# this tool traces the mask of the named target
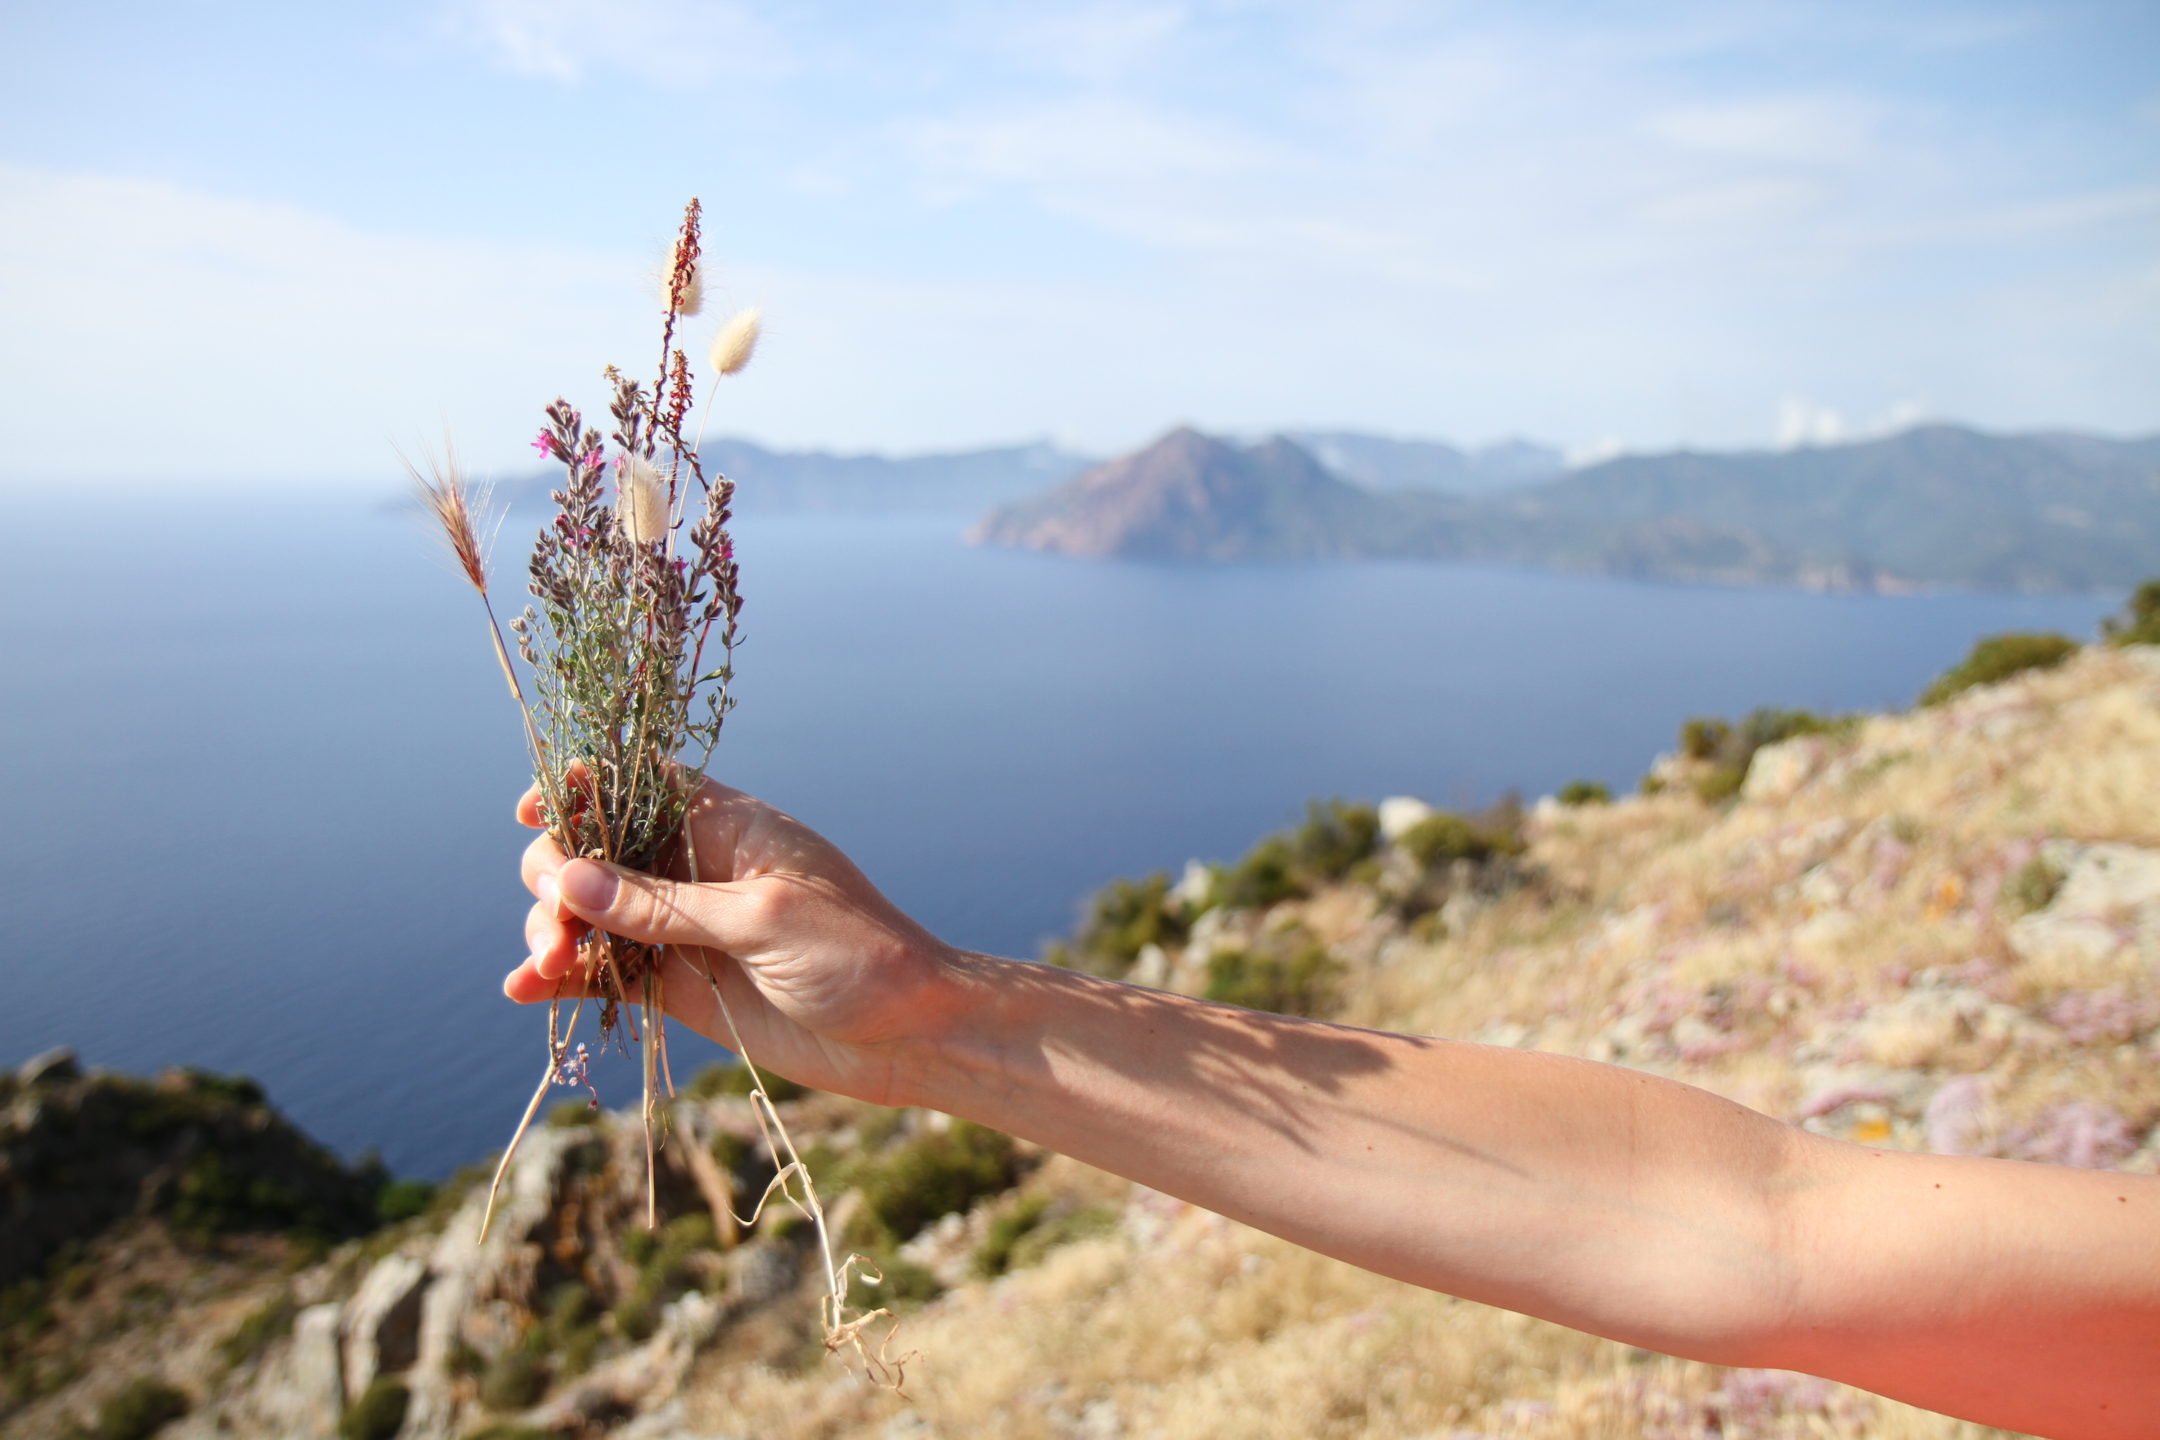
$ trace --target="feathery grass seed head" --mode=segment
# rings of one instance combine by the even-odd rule
[[[711,364],[716,373],[723,376],[736,374],[749,363],[759,338],[761,329],[761,311],[756,307],[751,307],[733,316],[716,336],[710,354]]]
[[[484,597],[488,591],[484,557],[474,517],[474,501],[452,455],[446,455],[440,466],[429,460],[427,476],[405,461],[405,467],[419,491],[423,504],[440,528],[463,574]]]
[[[656,466],[641,457],[629,456],[620,475],[618,515],[624,534],[636,544],[648,545],[660,540],[666,533],[669,517],[666,479]]]

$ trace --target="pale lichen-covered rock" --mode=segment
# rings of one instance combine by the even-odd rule
[[[1381,836],[1391,844],[1399,842],[1408,832],[1435,813],[1434,808],[1423,800],[1409,796],[1393,796],[1382,800],[1376,809]]]
[[[1820,736],[1802,736],[1757,749],[1749,764],[1742,790],[1743,797],[1750,802],[1779,802],[1789,798],[1823,771],[1829,748]]]
[[[394,1253],[381,1259],[369,1272],[345,1308],[342,1320],[344,1385],[348,1402],[357,1398],[379,1374],[394,1374],[407,1370],[418,1357],[419,1323],[428,1267],[416,1256]]]

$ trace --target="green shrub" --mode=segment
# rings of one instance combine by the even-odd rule
[[[1301,1016],[1319,1016],[1332,1010],[1338,1002],[1336,983],[1344,967],[1319,944],[1307,941],[1284,953],[1269,949],[1219,951],[1210,957],[1204,998],[1245,1008]]]
[[[1116,879],[1093,895],[1071,946],[1053,946],[1044,958],[1051,963],[1113,978],[1124,977],[1145,946],[1181,944],[1188,932],[1187,919],[1169,898],[1171,886],[1167,875],[1157,871],[1140,880]]]
[[[467,1434],[462,1440],[560,1440],[560,1432],[532,1427],[509,1422],[497,1422]]]
[[[1921,706],[1937,705],[1975,686],[1994,683],[2029,670],[2049,668],[2061,664],[2079,649],[2077,642],[2061,634],[2014,632],[1985,637],[1977,642],[1965,660],[1935,680],[1920,697]]]
[[[403,1383],[385,1376],[377,1376],[338,1420],[338,1431],[343,1440],[391,1440],[402,1426],[410,1400],[410,1391]]]
[[[1708,766],[1692,780],[1692,791],[1705,803],[1722,804],[1740,793],[1756,752],[1763,747],[1806,735],[1845,733],[1857,723],[1856,717],[1825,716],[1809,710],[1766,707],[1751,711],[1736,724],[1715,718],[1698,717],[1685,722],[1678,737],[1678,751],[1688,759]],[[1646,776],[1641,793],[1656,794],[1663,785]]]
[[[972,1261],[976,1273],[988,1279],[1036,1264],[1053,1248],[1114,1230],[1119,1213],[1109,1206],[1086,1206],[1060,1214],[1051,1214],[1048,1196],[1032,1195],[994,1221]]]
[[[710,1099],[726,1096],[748,1096],[754,1092],[751,1070],[738,1058],[704,1066],[692,1080],[688,1092],[695,1098]],[[797,1099],[809,1093],[809,1089],[768,1070],[760,1070],[767,1093],[775,1104]]]
[[[1712,767],[1694,780],[1692,788],[1698,799],[1709,805],[1720,805],[1736,797],[1744,786],[1748,768],[1746,764],[1722,763]]]
[[[1492,838],[1463,816],[1447,811],[1437,811],[1414,824],[1397,842],[1422,868],[1430,869],[1458,860],[1480,861],[1491,856],[1496,848]]]
[[[1600,782],[1584,779],[1579,779],[1566,783],[1557,793],[1556,797],[1560,804],[1571,807],[1608,804],[1612,798],[1608,787]]]
[[[394,1224],[427,1213],[439,1188],[431,1182],[409,1178],[391,1181],[377,1193],[376,1206],[378,1218],[385,1224]]]
[[[479,1393],[481,1402],[489,1409],[500,1412],[525,1409],[543,1398],[548,1386],[549,1374],[545,1358],[521,1347],[506,1350],[492,1360],[482,1374]]]
[[[87,1440],[144,1440],[187,1413],[190,1407],[187,1396],[175,1387],[155,1378],[141,1377],[130,1382],[105,1400],[91,1426],[76,1432]]]
[[[1679,739],[1679,748],[1682,755],[1691,760],[1711,760],[1727,747],[1732,735],[1731,727],[1724,720],[1712,717],[1695,717],[1684,722]]]
[[[1340,880],[1359,862],[1374,854],[1381,836],[1376,809],[1371,805],[1333,800],[1308,802],[1306,819],[1290,838],[1291,859],[1297,872],[1307,880],[1327,881]]]
[[[2028,913],[2046,908],[2054,900],[2066,878],[2062,870],[2042,856],[2034,856],[2007,880],[2002,891],[2003,899],[2021,912]]]
[[[290,1332],[298,1308],[289,1292],[281,1292],[248,1315],[218,1343],[218,1356],[227,1367],[234,1366],[256,1357],[273,1341]]]
[[[1010,1264],[1013,1250],[1018,1241],[1041,1223],[1049,1205],[1048,1196],[1038,1194],[1024,1197],[1014,1206],[995,1218],[972,1259],[972,1266],[977,1274],[986,1278],[993,1278],[1006,1272]]]
[[[2101,635],[2111,644],[2118,646],[2137,644],[2160,644],[2160,577],[2141,584],[2129,598],[2121,615],[2102,620]]]
[[[937,1297],[944,1289],[928,1267],[887,1252],[873,1259],[878,1278],[875,1282],[859,1268],[850,1277],[850,1303],[860,1309],[893,1308],[924,1303]]]
[[[1288,840],[1279,834],[1262,839],[1238,862],[1222,874],[1217,897],[1223,905],[1238,908],[1265,908],[1294,897],[1301,892],[1296,876],[1295,855]]]
[[[945,1214],[966,1211],[978,1201],[1009,1189],[1019,1178],[1019,1159],[1010,1136],[963,1120],[941,1131],[927,1131],[883,1152],[863,1158],[844,1172],[845,1177],[863,1196],[866,1211],[896,1243],[907,1240]]]

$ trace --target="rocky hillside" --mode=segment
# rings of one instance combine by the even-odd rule
[[[1402,451],[1324,434],[1309,438],[1368,484],[1349,486],[1286,438],[1247,451],[1186,431],[986,517],[973,534],[978,541],[1086,555],[1165,559],[1425,558],[1499,562],[1579,573],[1848,590],[1947,588],[2035,592],[2101,590],[2132,585],[2160,564],[2160,439],[2125,441],[2066,434],[1996,435],[1936,424],[1865,442],[1782,451],[1627,456],[1524,484],[1391,489],[1405,474],[1432,472],[1430,457],[1411,469]]]
[[[882,1263],[910,1363],[902,1396],[825,1357],[812,1332],[814,1266],[801,1223],[779,1212],[736,1224],[774,1169],[731,1071],[716,1071],[676,1103],[662,1162],[662,1228],[640,1227],[641,1143],[631,1120],[569,1104],[518,1159],[493,1233],[478,1244],[479,1191],[453,1184],[421,1212],[323,1255],[222,1253],[188,1271],[153,1216],[131,1222],[38,1291],[44,1321],[10,1320],[11,1367],[38,1377],[10,1402],[9,1435],[129,1435],[222,1436],[1020,1437],[1793,1437],[1831,1434],[1935,1440],[1994,1434],[1806,1377],[1685,1364],[1372,1277],[1124,1182],[971,1127],[807,1093],[783,1101],[848,1241]],[[1236,862],[1111,885],[1055,960],[1221,999],[1487,1043],[1575,1053],[1685,1079],[1810,1128],[1872,1145],[2009,1156],[2142,1173],[2160,1172],[2160,646],[2090,647],[1905,714],[1844,718],[1778,714],[1691,723],[1634,796],[1607,800],[1592,788],[1462,816],[1404,797],[1373,806],[1329,804]]]
[[[1046,494],[993,511],[970,532],[969,541],[1092,556],[1168,560],[1295,559],[1355,556],[1383,542],[1393,507],[1378,496],[1336,478],[1301,447],[1279,438],[1244,448],[1182,427],[1133,455],[1088,470]]]

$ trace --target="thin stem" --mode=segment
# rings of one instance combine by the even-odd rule
[[[550,1015],[549,1064],[499,1162],[490,1186],[482,1224],[477,1243],[484,1243],[488,1232],[500,1188],[522,1140],[529,1129],[546,1095],[558,1076],[563,1056],[567,1053],[570,1037],[574,1034],[584,1001],[581,996],[574,1006],[568,1026],[560,1039],[556,1038],[553,1008]]]

